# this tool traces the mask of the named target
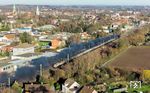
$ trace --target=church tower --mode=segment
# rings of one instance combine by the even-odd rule
[[[38,6],[37,5],[36,11],[36,15],[39,16],[40,15],[40,11]]]
[[[16,14],[17,10],[16,12],[16,5],[14,3],[13,8],[13,14]]]

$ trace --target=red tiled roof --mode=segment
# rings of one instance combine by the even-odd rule
[[[3,36],[6,37],[8,39],[15,39],[16,35],[15,37],[15,34],[8,34]]]

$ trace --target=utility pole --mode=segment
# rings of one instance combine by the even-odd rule
[[[70,58],[70,44],[69,47],[67,57],[67,62],[69,62]]]
[[[9,93],[11,93],[10,86],[10,78],[9,76],[8,81]]]
[[[43,77],[43,73],[42,69],[43,71],[42,64],[40,64],[40,76],[42,86],[43,84],[43,80],[42,75]]]
[[[42,64],[40,64],[40,77],[42,77],[43,73],[42,74],[43,67],[42,69]]]
[[[67,54],[67,62],[69,62],[70,58],[69,54]]]

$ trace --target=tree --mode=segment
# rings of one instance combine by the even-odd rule
[[[128,81],[139,80],[140,80],[140,75],[141,77],[140,73],[136,72],[131,72],[126,76],[128,77],[126,77]]]
[[[13,89],[20,93],[22,92],[22,88],[21,87],[17,81],[15,81],[15,82],[12,86]]]
[[[8,24],[2,24],[0,31],[9,31],[10,29],[10,25]]]
[[[60,78],[64,78],[66,75],[65,76],[65,71],[61,69],[57,69],[55,72],[54,77],[56,81],[60,79]]]
[[[32,43],[32,39],[31,35],[30,35],[26,32],[22,33],[21,33],[19,37],[22,43],[30,43],[31,44]]]

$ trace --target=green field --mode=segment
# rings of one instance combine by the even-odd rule
[[[141,92],[139,91],[141,91],[145,93],[149,93],[150,91],[150,85],[142,85],[141,88],[135,89],[133,89],[129,88],[128,91],[129,93],[133,93],[133,91]]]

